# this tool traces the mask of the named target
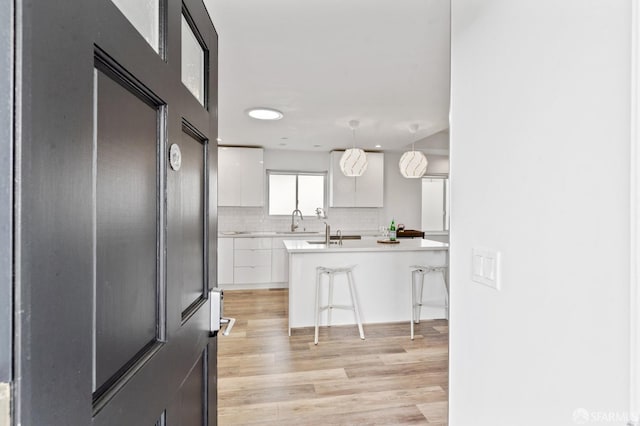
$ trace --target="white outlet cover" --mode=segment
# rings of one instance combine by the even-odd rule
[[[478,248],[473,248],[472,259],[472,281],[488,286],[500,291],[500,252],[496,250],[487,248],[480,247]]]

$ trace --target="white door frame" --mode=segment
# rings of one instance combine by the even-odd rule
[[[640,235],[640,148],[640,111],[639,107],[640,93],[640,0],[632,0],[631,80],[631,127],[630,150],[630,276],[630,376],[629,409],[630,418],[629,426],[640,426],[639,416],[640,412],[640,283],[640,261],[639,257]]]

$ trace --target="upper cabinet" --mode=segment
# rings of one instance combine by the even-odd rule
[[[263,158],[264,150],[260,148],[232,147],[218,147],[218,206],[227,206],[259,207],[264,205],[264,169]]]
[[[367,152],[367,158],[368,164],[367,169],[363,175],[359,177],[348,177],[343,174],[340,168],[340,159],[343,153],[342,151],[332,151],[330,154],[330,171],[329,175],[330,195],[330,207],[383,207],[384,185],[384,153]]]

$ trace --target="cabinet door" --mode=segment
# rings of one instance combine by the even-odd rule
[[[330,207],[355,207],[355,186],[356,182],[354,177],[348,177],[343,174],[340,168],[339,162],[343,152],[341,151],[332,151],[330,154],[330,171],[329,175],[330,201]]]
[[[253,148],[238,148],[241,150],[242,164],[240,172],[241,176],[241,206],[252,207],[264,206],[264,176],[263,149]]]
[[[218,206],[238,206],[251,207],[264,206],[264,181],[263,148],[220,147],[218,151],[218,187],[219,193]]]
[[[245,266],[249,267],[262,266],[271,266],[271,249],[265,250],[255,249],[243,250],[239,250],[237,248],[234,252],[234,267]]]
[[[234,238],[218,238],[218,284],[229,284],[233,283],[234,277],[233,278],[234,265],[233,261],[234,255]]]
[[[368,164],[366,172],[360,177],[355,177],[355,207],[383,207],[384,181],[384,153],[367,153],[367,158]]]
[[[241,183],[239,178],[240,164],[240,158],[235,149],[227,147],[219,147],[218,152],[218,206],[240,206]]]
[[[241,249],[271,249],[272,245],[271,238],[251,237],[245,238],[236,238],[235,241],[234,246],[236,250]]]
[[[251,266],[236,267],[234,271],[235,284],[252,284],[269,283],[271,279],[271,269],[270,265],[268,266],[263,266],[249,267]]]
[[[271,282],[288,282],[288,254],[285,248],[274,248],[272,251],[272,257]]]

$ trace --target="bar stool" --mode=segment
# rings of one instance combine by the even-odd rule
[[[328,318],[327,325],[331,327],[331,314],[333,309],[342,309],[351,310],[354,312],[361,339],[365,339],[358,306],[355,293],[353,276],[352,272],[356,265],[337,268],[331,268],[319,266],[316,269],[315,326],[315,333],[314,344],[318,345],[319,324],[321,312],[328,309]],[[333,305],[333,292],[334,276],[338,274],[346,274],[349,291],[352,305]],[[320,288],[323,283],[322,277],[326,275],[328,278],[328,305],[321,305],[320,298]]]
[[[412,313],[411,325],[411,340],[414,340],[414,323],[420,323],[421,306],[433,306],[440,307],[441,305],[432,304],[423,302],[424,276],[433,273],[437,273],[441,276],[441,281],[445,291],[445,315],[447,320],[449,317],[449,293],[446,278],[446,274],[447,266],[428,266],[414,265],[409,267],[412,269],[411,294],[412,304],[411,315]],[[416,288],[416,284],[420,284],[417,290]],[[419,275],[420,281],[416,282]],[[418,295],[415,294],[418,290]]]

